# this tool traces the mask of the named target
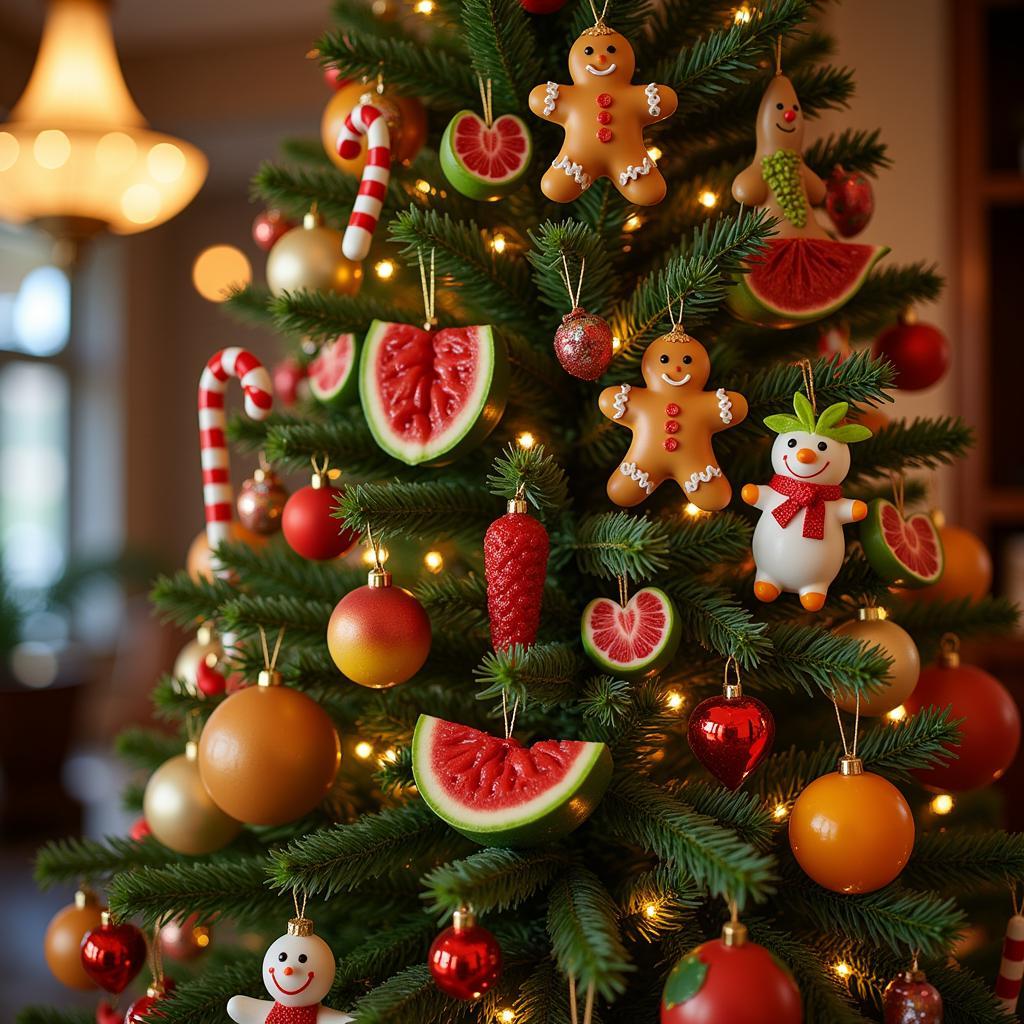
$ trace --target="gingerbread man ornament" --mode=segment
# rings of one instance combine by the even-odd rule
[[[622,462],[610,478],[606,489],[611,500],[622,507],[635,506],[647,498],[665,479],[674,479],[683,489],[687,499],[704,511],[717,511],[730,504],[732,489],[717,463],[712,446],[713,434],[744,421],[749,409],[745,398],[740,394],[720,388],[712,392],[704,389],[710,374],[710,361],[705,347],[676,324],[671,332],[658,338],[648,346],[641,361],[645,388],[623,384],[603,390],[599,402],[602,414],[633,431],[633,440]]]
[[[600,177],[610,178],[624,197],[634,205],[649,206],[661,202],[668,187],[644,144],[643,132],[646,127],[669,117],[677,110],[678,96],[669,86],[656,84],[632,85],[636,58],[628,40],[601,21],[584,31],[570,49],[569,66],[572,86],[550,82],[533,88],[528,101],[535,115],[565,127],[564,145],[541,180],[541,189],[548,198],[559,203],[574,201]]]
[[[805,118],[791,80],[780,72],[775,75],[763,95],[758,113],[756,128],[757,149],[753,162],[733,180],[732,195],[737,202],[766,210],[779,221],[775,229],[778,238],[795,237],[825,239],[829,237],[816,220],[812,208],[823,203],[827,186],[802,160]]]

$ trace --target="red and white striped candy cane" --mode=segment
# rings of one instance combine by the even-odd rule
[[[1024,975],[1024,915],[1017,913],[1008,921],[1002,952],[1002,958],[994,992],[1002,1006],[1010,1013],[1015,1013]]]
[[[343,239],[342,252],[351,261],[362,261],[367,256],[378,221],[390,178],[391,150],[390,134],[384,113],[371,102],[360,102],[346,118],[337,140],[337,151],[343,159],[353,159],[358,155],[361,135],[367,135],[367,152],[359,189]]]
[[[272,387],[269,374],[257,358],[248,351],[238,347],[229,347],[216,352],[209,360],[201,375],[198,391],[198,414],[207,541],[212,550],[229,538],[231,523],[234,517],[234,505],[225,432],[226,422],[224,395],[228,379],[235,376],[243,387],[245,410],[252,419],[261,420],[268,416],[272,407]],[[227,575],[225,568],[214,565],[217,576]]]

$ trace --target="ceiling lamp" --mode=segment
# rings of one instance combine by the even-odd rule
[[[110,26],[108,4],[102,0],[50,0],[36,61],[29,82],[6,123],[0,123],[0,219],[20,223],[33,221],[57,236],[81,239],[107,229],[120,234],[141,232],[172,218],[190,202],[206,178],[207,158],[189,143],[149,130],[123,79]]]

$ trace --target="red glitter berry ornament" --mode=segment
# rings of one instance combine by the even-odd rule
[[[484,539],[485,573],[492,645],[496,651],[505,651],[517,644],[527,647],[534,643],[538,629],[549,548],[549,538],[545,527],[527,511],[528,507],[526,500],[518,498],[508,501],[508,512],[489,526]]]
[[[147,949],[145,940],[139,929],[128,923],[112,924],[109,913],[103,912],[100,926],[89,931],[82,940],[81,955],[83,970],[103,989],[113,994],[121,993],[137,975],[146,961]]]
[[[288,544],[296,553],[309,560],[325,561],[341,556],[350,550],[358,540],[359,534],[345,528],[340,520],[332,514],[343,491],[330,485],[325,462],[322,468],[315,464],[311,484],[295,492],[285,504],[282,516],[282,530]]]
[[[500,977],[502,960],[500,946],[494,936],[486,929],[476,924],[474,915],[467,908],[455,912],[452,925],[441,932],[431,946],[428,957],[429,969],[436,985],[445,994],[464,1001],[478,1000]]]
[[[153,1021],[158,1020],[163,1016],[159,1009],[154,1009],[155,1005],[170,996],[170,987],[166,984],[170,979],[164,981],[154,981],[147,987],[146,994],[135,1000],[128,1009],[124,1018],[124,1024],[149,1024]]]
[[[296,226],[295,222],[288,219],[278,209],[268,209],[255,216],[252,227],[252,237],[257,246],[267,253],[283,235]]]
[[[554,341],[555,353],[561,365],[568,373],[583,380],[592,381],[600,377],[607,368],[611,360],[613,351],[612,330],[604,319],[579,307],[575,307],[563,316],[562,323],[556,331]]]
[[[916,966],[911,970],[900,974],[888,984],[883,994],[884,1024],[943,1024],[943,1005],[941,995],[928,981],[923,971],[918,970]]]
[[[871,181],[864,174],[854,171],[850,172],[837,165],[827,181],[825,203],[826,209],[839,235],[845,238],[853,237],[865,228],[870,220],[874,210],[874,197]]]

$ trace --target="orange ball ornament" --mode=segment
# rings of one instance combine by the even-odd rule
[[[429,618],[418,600],[405,590],[392,586],[391,573],[377,567],[370,572],[367,586],[352,591],[339,601],[329,621],[327,632],[328,649],[337,667],[347,678],[363,686],[380,689],[392,687],[408,680],[423,666],[429,654],[432,636]]]
[[[215,578],[211,552],[205,529],[194,538],[189,547],[186,559],[186,566],[189,576],[196,582],[205,581],[210,582]],[[269,542],[269,538],[250,531],[234,520],[230,527],[232,541],[246,544],[255,550],[259,550]]]
[[[890,883],[899,875],[909,858],[914,844],[915,828],[911,809],[898,789],[882,777],[865,771],[861,760],[855,757],[843,757],[838,771],[820,777],[805,788],[794,804],[789,822],[789,839],[792,852],[803,871],[819,885],[836,892],[852,894],[872,892]]]
[[[391,136],[392,160],[407,165],[419,152],[427,138],[427,115],[422,103],[414,97],[398,96],[388,91],[381,95],[377,94],[373,86],[356,81],[348,83],[332,96],[325,107],[321,121],[321,142],[331,162],[340,169],[356,177],[361,176],[365,160],[366,144],[363,138],[359,155],[350,159],[343,159],[337,152],[337,138],[346,118],[364,95],[369,93],[374,104],[380,107],[385,116]]]
[[[859,714],[870,717],[880,716],[902,704],[909,698],[917,684],[920,673],[920,658],[918,650],[911,636],[891,619],[883,618],[879,607],[860,608],[860,618],[837,627],[833,634],[849,637],[865,643],[871,647],[879,647],[893,662],[884,680],[884,687],[869,694],[862,694],[859,702]],[[838,707],[850,713],[856,713],[858,702],[854,693],[841,690],[836,696]]]
[[[988,550],[978,537],[968,530],[961,527],[941,524],[938,531],[944,549],[945,563],[943,574],[935,584],[915,590],[901,592],[902,596],[913,601],[942,602],[961,600],[966,597],[976,601],[989,593],[993,576],[992,560]]]
[[[221,703],[210,716],[199,740],[199,768],[202,781],[214,803],[233,819],[254,825],[277,826],[292,822],[314,809],[325,798],[335,779],[341,759],[339,738],[330,718],[320,705],[303,693],[280,684],[280,674],[266,670],[259,675],[259,685],[237,691]]]
[[[102,910],[94,894],[90,890],[82,889],[75,893],[75,902],[57,912],[48,925],[44,939],[44,953],[47,964],[51,972],[60,983],[72,989],[91,990],[98,987],[96,983],[85,971],[82,965],[80,951],[83,939],[87,933],[100,926]]]

